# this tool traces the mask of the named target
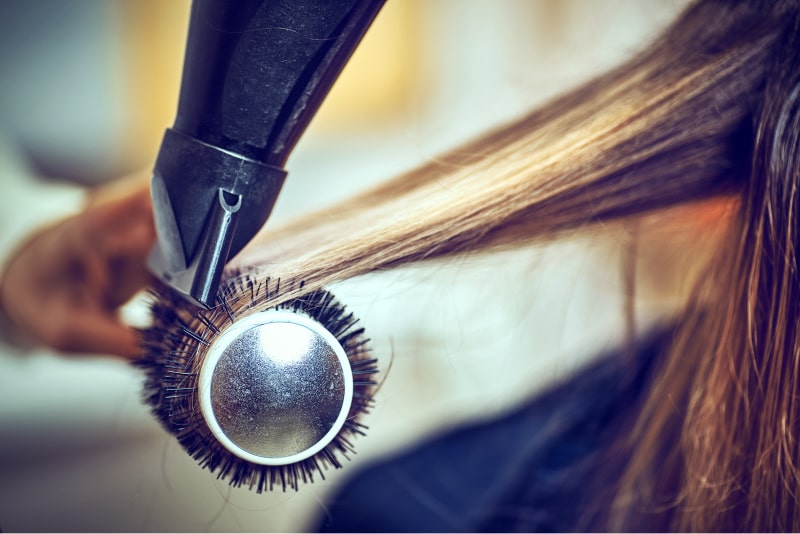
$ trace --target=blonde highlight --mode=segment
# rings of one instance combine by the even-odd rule
[[[722,198],[727,208],[711,260],[703,267],[674,327],[672,341],[641,406],[637,406],[609,454],[631,454],[620,477],[605,481],[611,502],[600,500],[583,515],[586,529],[765,530],[800,530],[800,469],[797,465],[800,425],[796,395],[800,380],[797,300],[800,296],[796,255],[800,163],[797,127],[800,123],[800,5],[796,2],[741,2],[703,1],[693,4],[655,43],[628,63],[588,83],[532,113],[438,159],[363,194],[265,235],[236,263],[269,266],[270,275],[305,282],[280,297],[287,300],[338,281],[407,264],[521,246],[613,220],[637,226],[643,218],[673,207]]]

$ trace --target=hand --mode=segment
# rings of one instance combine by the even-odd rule
[[[81,213],[37,232],[20,247],[9,261],[0,279],[0,308],[14,326],[35,340],[63,352],[111,354],[132,358],[139,354],[139,335],[134,329],[122,323],[117,314],[118,308],[148,283],[149,277],[144,267],[145,259],[155,239],[151,203],[148,188],[142,188],[123,197],[90,205]]]

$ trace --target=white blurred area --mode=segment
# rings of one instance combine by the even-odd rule
[[[623,334],[623,288],[619,273],[621,242],[576,239],[538,249],[399,270],[352,280],[332,289],[363,321],[386,376],[373,411],[366,420],[371,432],[356,442],[358,454],[345,468],[298,492],[258,494],[228,486],[197,466],[157,424],[140,401],[141,374],[125,363],[99,358],[65,358],[43,350],[26,351],[0,344],[0,531],[306,531],[324,511],[325,496],[341,481],[374,458],[462,421],[506,409],[543,385],[565,377],[589,357],[618,343]],[[503,123],[635,53],[675,16],[685,2],[666,0],[389,0],[318,116],[288,161],[289,176],[269,225],[275,225],[331,203],[425,161],[493,126]],[[4,0],[0,5],[0,245],[4,254],[26,231],[80,207],[82,190],[42,174],[66,176],[94,184],[150,165],[163,130],[173,118],[188,6],[185,2]],[[657,302],[652,309],[639,309],[645,323],[661,311]]]

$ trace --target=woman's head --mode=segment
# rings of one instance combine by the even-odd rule
[[[795,393],[800,375],[797,323],[800,292],[796,258],[798,194],[800,175],[800,2],[728,2],[711,0],[694,3],[661,37],[634,59],[532,113],[418,169],[351,200],[264,237],[270,243],[244,257],[248,263],[270,263],[273,274],[307,281],[302,292],[369,272],[466,253],[512,248],[616,219],[635,226],[643,215],[717,198],[706,213],[722,213],[709,219],[723,226],[711,256],[675,323],[674,341],[644,405],[633,412],[630,433],[619,437],[632,455],[621,478],[600,491],[616,495],[610,512],[586,517],[615,528],[739,529],[800,529],[798,450],[798,407]],[[689,245],[695,236],[682,236]]]
[[[616,441],[602,459],[616,468],[602,471],[585,487],[596,499],[582,514],[586,528],[711,530],[732,529],[800,529],[800,510],[795,512],[800,472],[795,466],[800,428],[795,392],[800,375],[796,305],[800,292],[796,261],[800,112],[800,2],[732,2],[709,0],[694,3],[656,41],[630,61],[517,120],[449,154],[341,204],[263,236],[265,243],[240,256],[238,265],[269,265],[269,277],[284,280],[281,292],[268,292],[259,305],[276,306],[341,280],[414,263],[520,248],[571,232],[598,234],[611,222],[630,229],[631,241],[644,251],[668,240],[698,261],[672,262],[691,289],[673,316],[663,318],[672,324],[672,335],[642,403],[629,406]],[[697,218],[694,225],[671,225],[671,233],[653,229],[654,222],[668,221],[678,213]],[[702,217],[716,228],[701,245],[695,230]],[[630,261],[627,274],[631,280],[644,262]],[[246,308],[246,291],[231,305]],[[163,351],[160,337],[153,346]]]

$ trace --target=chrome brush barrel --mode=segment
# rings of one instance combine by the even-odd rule
[[[305,316],[284,310],[268,310],[250,315],[229,326],[213,341],[199,374],[198,389],[202,414],[213,434],[225,448],[240,458],[262,465],[285,465],[301,461],[319,452],[335,438],[346,421],[353,399],[353,375],[346,352],[336,338],[319,323]]]

